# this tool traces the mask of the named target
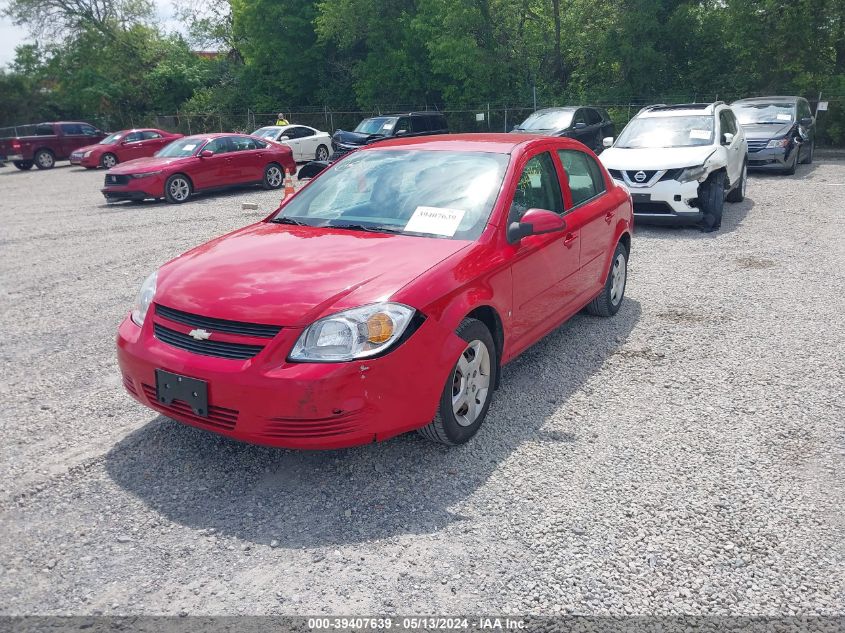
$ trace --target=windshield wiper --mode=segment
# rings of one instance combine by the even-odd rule
[[[369,226],[358,224],[331,224],[327,227],[359,231],[382,233],[387,233],[402,234],[403,230],[378,225],[374,226]]]
[[[787,121],[760,121],[755,124],[773,124],[782,125],[788,123]]]
[[[294,219],[290,217],[280,216],[269,221],[275,223],[291,225],[302,226],[311,226],[305,223]]]

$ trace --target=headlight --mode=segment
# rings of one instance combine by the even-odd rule
[[[134,323],[139,326],[143,325],[147,312],[156,292],[157,276],[158,270],[147,277],[143,283],[137,297],[131,313],[131,318]]]
[[[129,177],[134,179],[138,179],[150,177],[160,174],[161,170],[156,171],[134,174],[130,174]]]
[[[84,152],[83,157],[84,158],[88,158],[93,152],[93,150],[89,150],[89,151]]]
[[[698,180],[707,175],[707,168],[703,165],[698,166],[688,167],[683,170],[678,178],[679,182],[687,182],[695,180]]]
[[[374,356],[387,349],[401,337],[411,321],[415,313],[414,309],[399,303],[378,303],[341,312],[319,320],[307,327],[296,342],[289,356],[289,361],[339,362]]]
[[[786,138],[774,139],[770,140],[767,145],[767,149],[781,148],[785,148],[789,145],[790,141],[789,137],[784,137]]]

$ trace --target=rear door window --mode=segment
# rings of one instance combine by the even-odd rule
[[[559,150],[558,154],[568,178],[568,182],[572,198],[573,207],[580,205],[604,193],[606,189],[603,175],[601,169],[595,161],[585,153],[577,150]]]
[[[143,131],[142,136],[143,140],[159,139],[163,137],[160,133],[152,131]]]
[[[418,133],[422,133],[427,132],[431,129],[428,124],[428,117],[422,116],[416,116],[410,118],[411,124],[411,132]]]

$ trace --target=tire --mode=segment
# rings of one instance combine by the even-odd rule
[[[329,157],[329,151],[327,146],[320,144],[316,150],[315,155],[315,160],[320,161],[327,161]]]
[[[627,273],[628,251],[624,244],[619,242],[616,247],[608,274],[603,288],[599,295],[592,300],[586,307],[588,313],[595,316],[608,317],[615,315],[619,310],[623,302],[627,281]]]
[[[802,165],[803,164],[812,164],[813,162],[814,153],[815,141],[811,141],[809,146],[808,155],[804,157],[804,159],[800,161]]]
[[[106,169],[109,169],[117,165],[119,161],[116,155],[107,152],[102,155],[100,161],[100,166]]]
[[[734,203],[742,202],[744,200],[745,196],[747,180],[747,163],[743,163],[741,177],[740,181],[735,188],[730,191],[727,196],[727,201]]]
[[[55,165],[55,156],[50,150],[42,149],[36,152],[34,156],[34,162],[37,168],[41,170],[45,170],[52,169]]]
[[[725,196],[725,173],[720,171],[712,174],[704,184],[699,188],[699,199],[703,216],[703,224],[705,229],[710,230],[714,230],[719,228],[721,224],[724,206]]]
[[[285,178],[283,170],[277,163],[270,163],[265,167],[263,181],[263,187],[267,190],[273,190],[278,189],[284,185],[284,178]]]
[[[13,163],[16,168],[20,170],[25,171],[30,170],[34,165],[33,161],[14,161]]]
[[[487,415],[496,383],[499,368],[497,354],[492,334],[482,322],[472,318],[464,318],[455,333],[466,342],[467,346],[450,372],[442,393],[435,418],[427,425],[417,430],[419,434],[431,441],[450,446],[454,446],[465,443],[476,434]],[[462,394],[463,398],[455,402],[455,398]]]
[[[190,197],[193,191],[191,182],[189,178],[182,174],[174,174],[167,179],[164,190],[166,200],[171,203],[180,204],[186,202]]]

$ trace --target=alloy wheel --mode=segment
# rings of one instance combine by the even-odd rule
[[[169,191],[173,199],[181,202],[187,199],[190,193],[190,187],[186,180],[182,178],[176,178],[171,181]]]
[[[44,168],[51,168],[54,164],[54,159],[52,154],[46,151],[40,153],[37,158],[39,165]]]
[[[102,159],[103,165],[107,170],[115,166],[117,162],[116,158],[112,154],[105,154]]]
[[[461,426],[471,426],[478,418],[482,411],[487,400],[490,386],[491,366],[490,353],[485,343],[480,340],[473,340],[467,346],[459,359],[453,376],[452,389],[452,406],[456,421]]]
[[[324,161],[328,159],[328,149],[322,146],[317,149],[316,160],[320,161]]]
[[[268,185],[274,188],[280,186],[283,180],[283,176],[281,171],[279,167],[274,165],[267,168],[266,177]]]
[[[615,306],[619,304],[624,294],[627,273],[626,268],[626,261],[623,253],[618,253],[614,261],[611,276],[611,282],[610,301]]]

